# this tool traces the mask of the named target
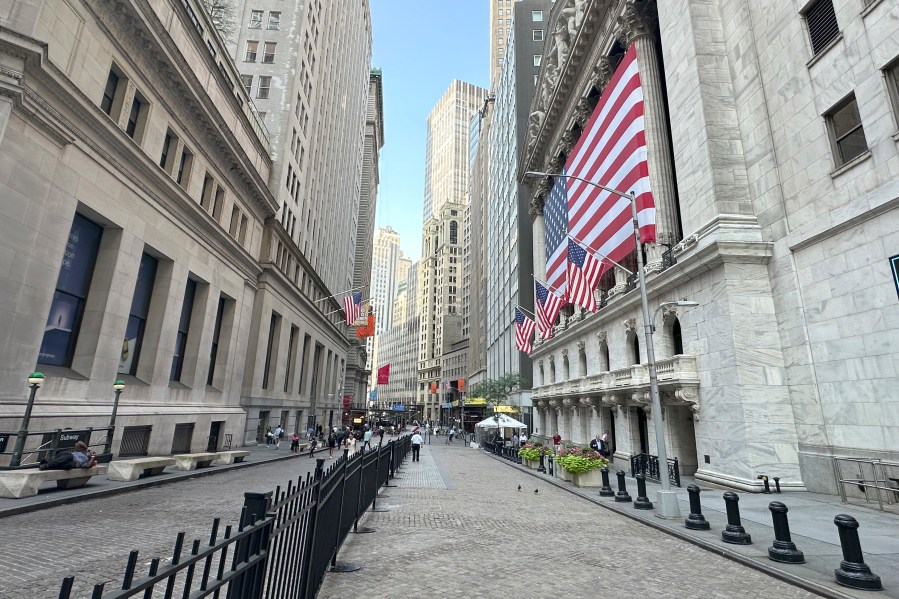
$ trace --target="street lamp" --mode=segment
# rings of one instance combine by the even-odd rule
[[[115,392],[114,400],[106,437],[106,441],[104,449],[104,454],[111,454],[111,450],[118,407],[120,396],[126,385],[124,381],[118,378],[113,384],[113,388]]]
[[[654,316],[650,314],[646,286],[635,192],[626,193],[580,177],[558,173],[527,171],[524,176],[541,177],[565,177],[577,180],[629,200],[631,204],[634,235],[636,246],[639,285],[641,298],[648,366],[650,381],[650,393],[660,473],[659,477],[661,488],[657,496],[658,515],[663,518],[679,518],[680,514],[676,493],[671,490],[668,472],[667,450],[664,433],[652,334],[655,329]],[[665,305],[695,306],[699,303],[682,300],[673,302],[663,302],[656,311],[657,312]]]
[[[10,463],[10,467],[16,467],[20,465],[22,454],[27,436],[30,418],[37,390],[45,379],[43,373],[35,371],[29,376],[27,380],[30,386],[30,392],[20,429],[17,435],[16,441]]]

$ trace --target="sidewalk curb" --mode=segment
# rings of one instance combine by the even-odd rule
[[[78,494],[67,495],[41,502],[14,507],[0,509],[0,520],[6,517],[18,515],[99,498],[117,495],[129,492],[178,482],[203,477],[250,467],[279,462],[308,455],[308,451],[299,454],[289,453],[262,461],[244,462],[224,465],[185,472],[174,477],[160,479],[155,477],[133,481],[132,484],[93,490]],[[326,447],[315,452],[327,451]]]
[[[858,599],[854,596],[845,594],[833,589],[764,563],[760,562],[718,545],[678,530],[639,516],[612,504],[580,493],[563,485],[555,479],[496,456],[490,453],[486,455],[497,461],[513,466],[518,470],[590,502],[635,521],[690,543],[711,552],[746,566],[762,572],[782,581],[830,599]]]

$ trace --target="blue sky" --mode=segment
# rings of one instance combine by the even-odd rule
[[[380,156],[380,184],[378,197],[376,227],[391,226],[399,232],[403,253],[415,260],[420,257],[425,144],[427,116],[454,78],[488,88],[489,69],[489,0],[371,0],[373,31],[373,67],[383,69],[384,119],[385,143]]]

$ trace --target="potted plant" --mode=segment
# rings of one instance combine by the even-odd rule
[[[555,475],[564,481],[573,482],[573,473],[564,466],[570,460],[572,456],[579,454],[581,452],[581,448],[573,446],[569,446],[559,450],[554,459],[555,463]]]
[[[609,460],[595,451],[576,448],[572,448],[560,451],[560,456],[557,460],[563,470],[571,475],[571,479],[578,487],[598,487],[602,485],[600,469],[609,465]]]
[[[539,466],[541,456],[551,452],[539,442],[534,443],[525,443],[519,450],[518,454],[522,459],[525,466],[536,470]]]

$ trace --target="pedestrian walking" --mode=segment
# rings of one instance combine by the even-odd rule
[[[366,430],[363,436],[363,448],[366,449],[371,450],[371,439],[373,434],[371,430]]]
[[[512,441],[512,445],[513,449],[517,449],[516,450],[520,448],[520,439],[517,432],[513,433]]]
[[[554,453],[558,453],[559,448],[561,444],[561,437],[557,430],[552,438]]]
[[[423,439],[420,433],[416,430],[412,436],[411,440],[412,454],[412,462],[420,462],[420,449],[423,442]]]
[[[314,452],[317,447],[318,443],[318,439],[317,438],[313,436],[311,440],[310,439],[309,453],[308,457],[312,459]]]
[[[334,450],[337,446],[338,441],[337,440],[336,428],[332,430],[328,437],[329,458],[333,458],[333,454]]]
[[[307,439],[310,440],[315,436],[315,428],[311,426],[309,426],[306,432],[307,432]]]
[[[603,445],[603,450],[599,452],[606,458],[611,457],[612,450],[609,433],[608,431],[605,431],[601,438]]]
[[[274,440],[274,434],[271,428],[272,427],[268,427],[265,437],[266,439],[266,448],[268,448],[273,444]]]
[[[521,434],[519,438],[519,442],[521,446],[525,445],[528,439],[526,432],[526,430],[522,430]]]
[[[291,436],[291,446],[290,448],[291,452],[298,453],[299,451],[299,442],[300,438],[298,433],[294,432]]]
[[[282,440],[284,436],[284,430],[279,422],[274,432],[274,441],[275,449],[278,449]]]

